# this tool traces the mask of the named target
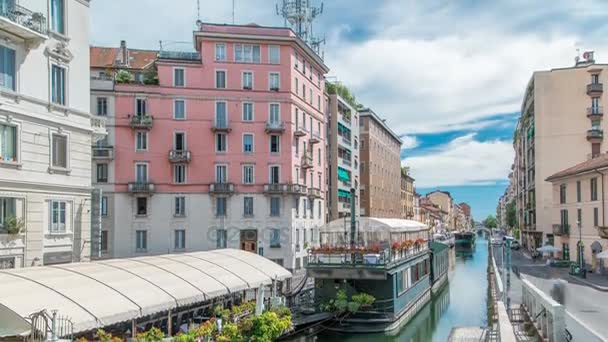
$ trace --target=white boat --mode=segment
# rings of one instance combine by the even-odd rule
[[[437,233],[433,235],[433,239],[438,242],[448,245],[450,247],[454,247],[455,241],[453,235],[452,236],[449,232],[444,234],[441,233]]]

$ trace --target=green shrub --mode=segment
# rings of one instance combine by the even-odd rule
[[[137,335],[135,339],[136,342],[148,342],[159,341],[163,339],[164,338],[164,334],[160,329],[156,327],[152,327],[151,329],[145,332],[139,333]]]
[[[119,83],[126,83],[131,82],[132,78],[132,76],[130,72],[126,70],[121,70],[117,72],[116,77],[116,82]]]
[[[372,305],[375,301],[375,297],[369,294],[365,293],[360,293],[352,296],[352,301],[359,304],[361,306],[368,306]]]

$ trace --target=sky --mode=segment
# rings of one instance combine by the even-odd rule
[[[402,164],[409,167],[421,194],[439,188],[451,191],[457,202],[469,202],[476,220],[495,213],[497,199],[504,191],[514,155],[512,137],[526,86],[534,71],[572,66],[578,51],[594,50],[597,61],[608,54],[608,2],[601,0],[492,0],[326,0],[323,13],[314,24],[316,36],[325,37],[324,60],[331,70],[328,75],[348,86],[363,105],[373,108],[403,140]],[[192,35],[197,17],[197,0],[104,0],[91,2],[92,17],[91,40],[94,45],[115,46],[124,38],[132,48],[158,48],[160,39],[168,49],[192,49]],[[234,19],[237,24],[256,23],[262,25],[283,26],[283,19],[276,15],[275,4],[280,0],[235,0]],[[200,19],[205,22],[232,23],[232,0],[200,0]]]

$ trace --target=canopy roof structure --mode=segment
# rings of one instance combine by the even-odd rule
[[[5,270],[0,270],[0,303],[21,317],[25,317],[42,310],[57,310],[59,314],[70,317],[76,333],[135,319],[183,306],[201,303],[216,297],[239,291],[270,285],[274,279],[281,281],[291,277],[291,273],[277,264],[257,254],[233,249],[223,249],[212,251],[140,257],[124,259],[114,259],[102,261]],[[0,332],[5,322],[0,322]]]
[[[394,233],[427,231],[429,230],[428,226],[417,221],[400,219],[365,217],[360,217],[358,220],[357,230],[360,232],[377,232],[382,231]],[[321,232],[348,232],[350,228],[350,218],[347,217],[331,221],[321,228]]]

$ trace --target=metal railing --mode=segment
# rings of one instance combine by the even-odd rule
[[[214,121],[212,128],[213,131],[230,131],[231,129],[228,121],[224,120],[216,121],[218,120]]]
[[[587,108],[587,116],[599,115],[603,115],[603,107],[601,106],[593,106]]]
[[[15,4],[8,4],[5,2],[0,2],[0,16],[9,20],[19,25],[23,26],[40,34],[47,35],[47,20],[43,13],[38,12],[34,12],[22,6]]]
[[[128,191],[132,193],[149,193],[154,192],[155,187],[153,183],[149,182],[145,182],[139,181],[137,182],[132,182],[128,184]]]
[[[599,139],[603,138],[603,131],[601,128],[597,127],[593,127],[587,131],[587,138],[590,139]]]
[[[310,153],[306,153],[302,158],[301,163],[301,167],[305,169],[307,168],[311,168],[314,166],[313,163],[313,158],[311,154]]]
[[[233,193],[234,191],[234,184],[232,183],[219,183],[218,182],[210,184],[210,192],[213,193]]]
[[[201,57],[200,53],[196,52],[173,51],[164,51],[162,49],[159,53],[159,59],[185,60],[188,61],[201,61]]]
[[[153,116],[149,115],[135,115],[130,117],[130,126],[133,128],[151,128],[153,125]]]
[[[183,163],[190,162],[191,160],[191,152],[187,150],[170,150],[169,153],[169,158],[170,162],[177,163]]]
[[[283,132],[285,129],[285,124],[282,122],[271,121],[267,121],[265,125],[265,131],[268,132]]]
[[[396,250],[389,248],[384,248],[377,251],[365,250],[365,247],[356,247],[353,251],[349,247],[345,247],[341,250],[335,247],[324,251],[322,248],[308,251],[308,266],[312,268],[325,267],[374,267],[384,268],[396,263],[420,256],[428,252],[428,245],[426,242],[418,247],[412,247],[408,249]]]
[[[93,159],[113,159],[114,157],[114,147],[112,146],[92,146],[92,153]]]
[[[603,84],[601,83],[591,83],[587,85],[587,94],[598,93],[599,93],[603,92]]]
[[[321,198],[321,190],[317,188],[311,188],[313,187],[309,188],[308,189],[308,195],[311,197],[317,198]]]
[[[553,228],[553,234],[556,235],[560,236],[561,235],[569,235],[570,227],[570,225],[568,224],[554,224],[552,228]]]

